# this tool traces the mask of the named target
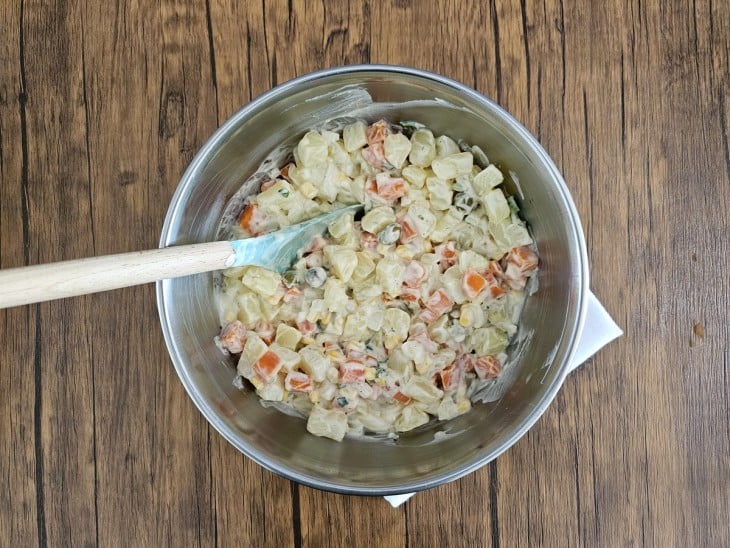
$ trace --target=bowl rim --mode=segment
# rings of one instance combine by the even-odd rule
[[[452,471],[444,472],[425,480],[406,481],[396,485],[375,487],[346,485],[296,472],[272,462],[255,448],[241,442],[226,424],[218,420],[218,412],[200,395],[186,370],[170,329],[171,324],[165,298],[166,280],[156,282],[156,296],[160,321],[167,349],[179,377],[188,395],[210,425],[238,450],[264,468],[290,480],[315,488],[344,494],[381,496],[410,493],[428,489],[456,480],[473,472],[495,459],[514,445],[539,419],[553,400],[572,368],[571,363],[584,328],[587,309],[590,279],[586,243],[578,211],[562,175],[553,161],[536,138],[510,113],[486,96],[460,82],[436,73],[408,66],[381,64],[358,64],[332,67],[311,72],[279,84],[245,104],[216,129],[198,151],[184,172],[172,197],[164,221],[159,246],[164,247],[175,244],[170,239],[170,233],[176,222],[179,206],[189,189],[193,176],[211,156],[221,139],[262,106],[291,90],[323,78],[364,73],[377,73],[403,75],[433,81],[457,91],[496,114],[539,159],[547,170],[558,191],[569,214],[570,227],[577,244],[579,276],[570,283],[577,286],[574,319],[565,327],[570,335],[562,363],[552,365],[560,368],[551,386],[545,391],[521,424],[504,439],[496,449]]]

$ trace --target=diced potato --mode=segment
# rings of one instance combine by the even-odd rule
[[[339,216],[334,222],[329,225],[328,230],[334,239],[339,239],[343,237],[347,234],[353,231],[354,227],[353,222],[353,213],[347,213]]]
[[[426,186],[429,192],[429,198],[431,206],[433,209],[441,211],[451,208],[453,193],[447,181],[438,177],[428,177],[426,180]]]
[[[342,173],[352,178],[358,175],[358,170],[355,163],[346,149],[342,141],[337,141],[329,144],[329,154],[332,160]]]
[[[360,314],[352,313],[346,317],[343,330],[342,337],[345,341],[359,341],[367,339],[371,333],[367,326],[366,320]]]
[[[276,293],[281,283],[281,276],[276,272],[257,266],[252,266],[247,269],[242,278],[242,283],[247,287],[258,294],[270,297]]]
[[[451,211],[454,209],[451,208],[438,218],[434,227],[430,234],[430,238],[433,242],[438,243],[446,241],[449,237],[453,228],[457,226],[461,219],[461,215],[457,212]]]
[[[372,258],[366,252],[356,252],[357,260],[357,265],[354,271],[353,271],[351,279],[356,282],[363,282],[375,269],[375,264]]]
[[[342,246],[330,245],[323,248],[324,257],[330,264],[334,273],[344,282],[348,282],[350,279],[358,263],[358,259],[355,251],[346,248]]]
[[[488,217],[490,223],[497,223],[510,217],[511,210],[510,210],[509,205],[502,191],[498,189],[494,189],[486,194],[482,199],[482,203]]]
[[[306,346],[299,351],[298,353],[301,359],[301,369],[311,377],[316,382],[321,382],[325,380],[327,370],[330,364],[329,359],[326,358],[321,350],[312,346]]]
[[[342,281],[332,278],[328,278],[324,286],[324,297],[325,305],[330,312],[343,311],[346,307],[348,302],[348,298],[345,285]]]
[[[402,176],[412,187],[417,188],[421,188],[424,186],[427,174],[423,168],[413,165],[408,165],[402,169]]]
[[[453,179],[460,175],[465,175],[470,174],[473,164],[473,155],[469,152],[462,152],[439,158],[435,159],[432,163],[431,167],[436,175],[442,179]]]
[[[478,356],[494,355],[498,354],[506,349],[508,342],[508,336],[502,331],[494,327],[483,327],[473,330],[470,334],[467,341],[470,347],[474,350]]]
[[[460,325],[467,328],[477,328],[483,326],[485,319],[485,315],[483,307],[480,303],[470,302],[466,302],[461,306],[459,320]]]
[[[384,344],[387,349],[391,350],[397,346],[408,337],[408,331],[410,324],[410,317],[408,313],[398,308],[387,308],[384,313],[381,327],[384,337]]]
[[[411,143],[412,147],[409,156],[409,162],[415,166],[424,168],[429,166],[436,156],[436,141],[433,134],[429,129],[422,129],[415,130],[411,137]]]
[[[437,138],[435,143],[436,147],[436,157],[443,158],[452,155],[460,153],[460,149],[455,141],[446,135],[442,135]]]
[[[405,395],[415,400],[426,403],[431,403],[440,399],[443,395],[443,391],[437,388],[430,379],[419,376],[413,376],[402,386],[400,391]]]
[[[400,260],[386,259],[382,259],[376,266],[376,280],[384,292],[393,296],[400,295],[402,286],[405,268]]]
[[[406,136],[400,133],[395,133],[387,136],[383,142],[385,159],[396,169],[400,169],[403,165],[411,150],[411,142]]]
[[[268,401],[282,401],[284,398],[285,392],[284,388],[282,384],[278,382],[270,382],[272,383],[267,383],[258,388],[256,392],[261,399]]]
[[[275,338],[276,343],[281,346],[294,351],[302,337],[301,333],[296,329],[284,323],[280,323],[277,327]]]
[[[247,291],[238,296],[236,300],[238,305],[238,319],[248,325],[252,325],[262,317],[261,302],[258,296],[254,293]]]
[[[396,219],[395,214],[392,207],[387,206],[380,206],[372,209],[362,217],[361,222],[362,229],[368,232],[375,234],[389,224],[394,223]]]
[[[328,155],[328,143],[317,131],[310,131],[301,139],[297,146],[297,151],[299,162],[304,167],[312,166],[326,162]]]
[[[472,184],[474,189],[477,194],[483,196],[490,192],[494,187],[502,183],[504,179],[502,172],[497,167],[491,164],[489,166],[475,175]]]
[[[428,422],[429,418],[427,412],[420,410],[416,405],[408,405],[403,408],[402,414],[396,419],[394,425],[396,431],[403,432],[411,430]]]
[[[352,152],[363,147],[367,144],[366,127],[365,123],[358,121],[344,127],[343,132],[343,139],[344,147],[347,152]]]
[[[442,283],[448,294],[457,304],[461,304],[467,301],[467,297],[463,290],[462,285],[464,274],[464,270],[458,265],[454,265],[447,269],[442,276]]]
[[[316,405],[312,409],[307,422],[307,430],[311,433],[315,435],[332,439],[336,441],[341,441],[344,437],[347,431],[348,425],[348,418],[344,411],[334,409],[328,410]]]
[[[317,194],[329,202],[333,202],[336,198],[338,192],[345,182],[349,182],[349,178],[341,172],[334,162],[329,162],[324,175],[320,183],[317,187]]]
[[[436,223],[436,218],[434,214],[427,205],[414,203],[408,209],[408,215],[415,225],[420,235],[427,238],[430,234]]]
[[[404,352],[402,348],[396,348],[389,354],[387,363],[389,370],[398,374],[400,377],[405,378],[409,377],[413,368],[413,362]]]
[[[471,250],[467,249],[459,253],[459,265],[463,271],[470,269],[480,272],[485,271],[489,265],[489,260],[485,257]]]

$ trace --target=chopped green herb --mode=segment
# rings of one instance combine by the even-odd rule
[[[278,190],[278,192],[279,194],[286,198],[289,197],[290,193],[289,190],[285,188],[282,188]]]
[[[414,132],[418,129],[425,127],[423,124],[414,121],[404,120],[399,122],[399,124],[402,128],[402,132],[406,137],[410,138]]]
[[[515,200],[513,196],[508,196],[507,199],[508,204],[510,209],[512,213],[517,214],[520,210],[520,209]]]
[[[344,407],[348,405],[348,400],[344,397],[341,396],[337,398],[337,402],[340,407]]]

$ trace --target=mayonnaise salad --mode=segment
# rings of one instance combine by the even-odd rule
[[[327,233],[313,241],[284,275],[255,266],[224,270],[219,291],[221,330],[216,340],[220,348],[237,359],[238,387],[248,381],[260,398],[306,417],[308,432],[340,441],[346,435],[378,434],[392,436],[417,428],[433,419],[447,420],[469,411],[474,388],[499,376],[526,296],[526,284],[538,267],[536,249],[515,201],[502,190],[503,174],[477,147],[460,146],[453,140],[410,121],[395,125],[383,120],[370,124],[357,120],[338,131],[309,131],[293,149],[293,161],[276,170],[244,203],[233,232],[240,237],[249,237],[301,222],[335,208],[357,203],[365,205],[362,215],[345,214],[330,225]]]

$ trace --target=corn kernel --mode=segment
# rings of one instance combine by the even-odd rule
[[[468,411],[471,407],[470,401],[467,399],[463,400],[461,400],[457,405],[457,409],[460,414],[462,414]]]
[[[313,198],[317,195],[318,191],[316,187],[312,183],[308,182],[303,182],[298,189],[302,195],[309,199]]]
[[[262,379],[256,375],[255,375],[249,379],[252,384],[257,390],[264,386],[264,383]]]
[[[414,254],[412,249],[405,245],[400,245],[396,248],[395,252],[397,256],[403,259],[410,260],[414,258]]]
[[[365,370],[365,379],[369,381],[375,380],[377,372],[375,368],[373,367],[366,367]]]
[[[319,403],[320,399],[320,394],[318,390],[313,390],[309,395],[309,399],[313,404]]]

